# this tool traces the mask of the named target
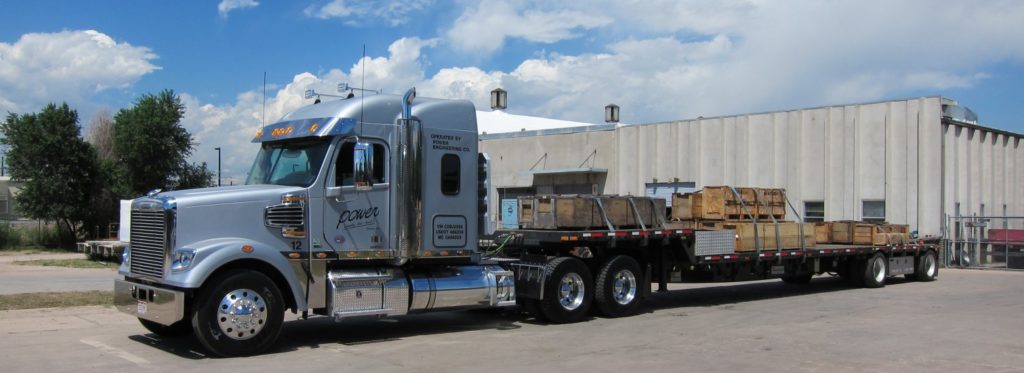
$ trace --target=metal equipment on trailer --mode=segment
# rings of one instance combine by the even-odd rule
[[[253,141],[261,145],[246,185],[166,192],[155,191],[131,202],[130,239],[115,285],[115,306],[139,319],[143,326],[158,335],[194,335],[207,350],[221,356],[253,355],[271,349],[281,332],[285,311],[344,319],[355,317],[389,317],[421,312],[520,305],[541,318],[556,323],[580,321],[592,312],[615,318],[635,314],[655,281],[661,290],[672,281],[737,281],[772,278],[804,284],[815,274],[834,272],[863,287],[881,287],[889,276],[903,275],[926,282],[937,278],[936,248],[930,244],[813,246],[801,243],[788,248],[776,233],[775,249],[767,249],[755,238],[754,250],[737,249],[734,230],[710,231],[668,228],[658,208],[646,209],[632,197],[617,197],[619,216],[610,219],[599,198],[572,206],[586,222],[577,230],[518,229],[492,232],[487,225],[496,206],[490,200],[490,159],[477,151],[477,126],[474,106],[467,101],[415,99],[415,89],[402,96],[374,95],[362,99],[344,98],[303,107],[260,131]],[[594,209],[599,209],[599,219],[576,208]],[[767,213],[779,233],[776,212]]]

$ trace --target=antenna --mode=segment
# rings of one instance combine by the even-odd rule
[[[365,88],[365,81],[366,53],[365,42],[363,45],[361,62],[362,66],[361,79],[361,86]],[[363,117],[364,115],[363,104],[365,96],[365,90],[361,90],[360,103],[360,119],[359,126],[360,124],[359,133],[360,135],[363,134]]]
[[[266,75],[267,77],[266,71],[264,71],[263,76],[263,93],[262,114],[262,127],[265,127],[266,123],[265,119],[266,117]]]

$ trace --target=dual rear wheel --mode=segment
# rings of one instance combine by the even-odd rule
[[[595,306],[597,313],[607,317],[619,317],[632,315],[636,312],[642,299],[642,283],[643,275],[639,264],[631,257],[621,255],[610,258],[602,264],[595,280],[586,264],[579,259],[571,257],[562,257],[549,261],[546,266],[542,300],[526,299],[522,301],[526,310],[541,318],[554,323],[569,323],[581,321],[586,318]]]

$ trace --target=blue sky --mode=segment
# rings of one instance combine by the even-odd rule
[[[225,175],[243,176],[252,157],[251,134],[259,125],[263,73],[268,74],[268,122],[306,103],[300,94],[310,87],[329,93],[340,81],[358,84],[364,67],[367,87],[396,93],[416,85],[422,95],[469,99],[486,108],[487,91],[500,86],[510,91],[510,113],[600,123],[605,103],[620,104],[624,123],[638,123],[932,95],[948,96],[977,111],[982,124],[1021,133],[1024,122],[1017,113],[1024,103],[1024,1],[884,1],[650,0],[646,1],[416,0],[308,0],[294,1],[226,0],[222,1],[105,1],[3,2],[0,17],[0,111],[31,112],[51,101],[67,101],[81,112],[83,127],[101,109],[117,110],[130,105],[139,94],[171,88],[181,95],[188,109],[184,123],[199,143],[194,159],[216,164],[215,146],[225,148]]]

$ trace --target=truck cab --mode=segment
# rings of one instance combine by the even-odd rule
[[[245,185],[153,193],[132,202],[130,240],[115,286],[115,303],[121,311],[137,316],[145,327],[159,335],[193,334],[214,354],[229,356],[259,353],[274,343],[282,325],[284,310],[342,318],[361,316],[391,316],[424,311],[515,305],[513,273],[499,264],[481,260],[476,245],[486,216],[486,157],[477,154],[477,126],[474,106],[468,101],[427,99],[415,100],[414,88],[403,96],[375,95],[360,99],[342,99],[305,106],[258,131],[252,141],[260,146]]]

